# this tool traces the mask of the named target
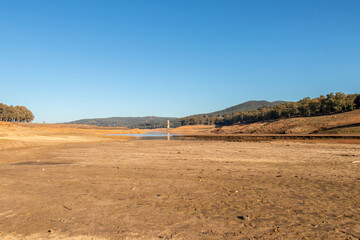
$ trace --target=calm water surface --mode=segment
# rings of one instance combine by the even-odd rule
[[[136,137],[138,139],[165,139],[170,140],[171,137],[179,134],[173,134],[161,132],[148,132],[144,134],[109,134],[106,136],[127,136]]]

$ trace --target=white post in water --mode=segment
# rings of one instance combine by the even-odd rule
[[[170,126],[170,122],[171,121],[167,120],[167,138],[168,142],[170,139],[170,132],[169,134]]]

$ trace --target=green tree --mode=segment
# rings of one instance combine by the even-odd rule
[[[317,99],[310,100],[308,104],[309,104],[310,113],[313,115],[315,115],[319,113],[320,113],[320,111],[321,103],[319,98],[315,98]]]
[[[354,104],[357,109],[360,109],[360,95],[356,95],[358,96],[354,99]]]
[[[340,112],[345,110],[346,108],[346,94],[345,94],[341,92],[337,92],[335,95],[335,102],[334,111],[336,112]]]
[[[308,97],[306,98],[305,98],[299,101],[299,111],[302,117],[303,116],[310,116],[311,114],[310,106],[309,105],[311,101],[312,100]]]

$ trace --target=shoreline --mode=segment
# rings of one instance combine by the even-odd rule
[[[352,141],[355,143],[360,143],[360,135],[331,135],[309,134],[296,135],[290,134],[221,134],[201,135],[203,134],[196,135],[192,134],[190,135],[186,135],[172,136],[175,138],[193,139],[202,140],[216,140],[231,141],[240,142],[244,141],[253,142],[269,141],[284,140],[296,140],[300,141],[305,140],[327,140],[332,142],[336,142],[344,140],[347,141]]]

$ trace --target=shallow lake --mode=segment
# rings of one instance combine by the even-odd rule
[[[140,134],[109,134],[106,136],[127,136],[134,137],[138,139],[165,139],[169,140],[172,139],[171,137],[176,135],[179,136],[178,134],[173,134],[161,132],[146,132],[148,133]]]

